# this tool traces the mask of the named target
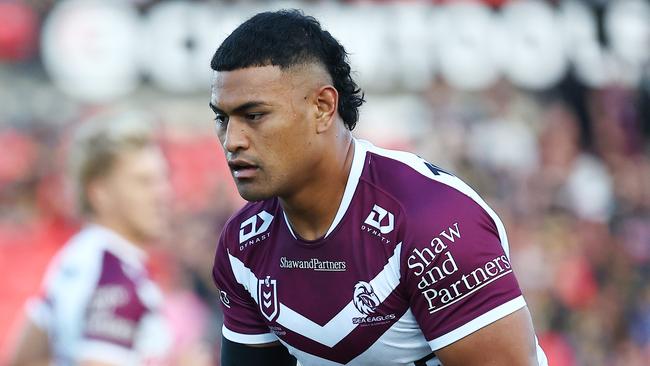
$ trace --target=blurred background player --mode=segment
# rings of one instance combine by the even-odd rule
[[[156,364],[163,361],[172,343],[171,333],[161,313],[162,294],[149,277],[145,265],[146,254],[143,247],[162,236],[168,224],[170,190],[167,163],[148,125],[137,114],[116,114],[102,116],[84,124],[76,131],[69,153],[69,172],[74,188],[79,211],[85,220],[85,225],[62,249],[51,263],[42,285],[41,294],[28,302],[27,318],[20,340],[10,362],[11,365],[121,365]]]

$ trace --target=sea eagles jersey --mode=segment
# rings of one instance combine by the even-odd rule
[[[228,222],[218,243],[213,276],[220,293],[224,316],[222,334],[231,341],[246,344],[258,344],[280,340],[302,365],[441,365],[434,352],[525,306],[525,302],[512,270],[504,226],[496,215],[475,192],[458,178],[409,153],[380,149],[365,141],[356,140],[353,163],[339,209],[325,236],[315,241],[303,240],[294,232],[277,198],[249,203]],[[539,365],[547,365],[546,358],[538,346]]]
[[[81,360],[89,359],[117,365],[158,365],[164,359],[172,341],[169,329],[160,313],[163,298],[156,285],[149,279],[143,264],[144,252],[111,230],[97,225],[91,225],[82,230],[69,241],[54,258],[46,274],[40,295],[28,302],[28,315],[34,323],[47,332],[54,365],[77,365]]]

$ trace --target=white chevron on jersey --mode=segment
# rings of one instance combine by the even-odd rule
[[[289,329],[304,336],[329,347],[334,346],[353,331],[359,325],[349,322],[351,318],[360,316],[352,299],[339,313],[326,324],[322,326],[309,319],[280,302],[280,314],[277,322]],[[400,243],[395,248],[393,254],[383,269],[370,283],[379,299],[380,303],[386,299],[399,284],[400,280],[400,256],[402,244]],[[260,300],[257,293],[257,284],[259,280],[256,275],[237,258],[229,253],[229,257],[233,272],[238,282],[243,285],[258,304]]]

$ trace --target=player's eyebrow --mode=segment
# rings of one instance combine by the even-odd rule
[[[223,111],[218,108],[213,104],[212,103],[211,101],[208,106],[212,109],[214,113],[219,114],[223,114]]]
[[[247,110],[262,106],[270,106],[269,104],[261,101],[250,101],[245,103],[234,108],[231,113],[234,114],[240,114],[246,112]],[[220,109],[210,102],[209,105],[214,112],[218,114],[227,114],[226,112]]]

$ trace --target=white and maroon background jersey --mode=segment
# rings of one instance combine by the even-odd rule
[[[232,341],[247,344],[257,344],[280,340],[303,365],[440,365],[432,351],[438,350],[519,309],[526,305],[511,266],[505,229],[498,217],[473,190],[460,180],[412,154],[378,148],[365,141],[355,140],[355,152],[350,174],[339,210],[325,236],[315,241],[303,240],[294,233],[277,199],[249,203],[228,222],[218,245],[213,276],[220,291],[224,314],[223,336]],[[538,346],[540,365],[547,365],[546,357]]]
[[[112,231],[97,225],[91,225],[81,231],[66,244],[52,261],[45,277],[40,296],[28,301],[28,315],[34,323],[47,332],[55,365],[74,365],[85,358],[117,365],[157,365],[163,361],[172,340],[170,331],[159,311],[162,304],[162,296],[158,288],[149,278],[143,264],[144,252]]]

